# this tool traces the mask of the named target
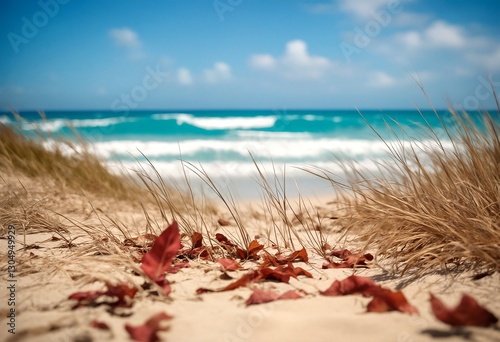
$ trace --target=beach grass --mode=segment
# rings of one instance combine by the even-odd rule
[[[330,181],[334,187],[343,191],[343,201],[347,213],[340,219],[346,234],[355,234],[365,243],[365,249],[376,250],[379,258],[387,260],[393,274],[409,273],[418,276],[434,272],[451,274],[455,272],[470,271],[480,275],[500,271],[500,130],[499,119],[485,112],[480,123],[466,113],[461,113],[451,110],[453,120],[452,127],[444,125],[443,130],[453,147],[446,146],[434,131],[429,132],[433,139],[433,146],[424,146],[418,141],[411,141],[409,146],[402,143],[390,146],[391,160],[380,168],[380,174],[376,177],[359,171],[352,165],[343,165],[349,175],[343,184],[334,180],[327,170],[313,173]]]

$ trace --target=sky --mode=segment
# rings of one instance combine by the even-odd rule
[[[433,106],[444,109],[450,105],[464,109],[496,108],[491,86],[500,93],[500,0],[471,1],[377,0],[138,0],[39,0],[1,0],[0,8],[0,110],[35,110],[206,109],[409,109],[430,107],[420,87],[424,88]]]

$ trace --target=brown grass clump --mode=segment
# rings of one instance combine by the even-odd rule
[[[413,141],[410,148],[404,145],[390,146],[392,161],[380,167],[382,175],[374,178],[352,169],[346,186],[334,181],[327,175],[334,185],[348,191],[343,197],[348,211],[342,221],[348,232],[358,234],[366,244],[366,248],[376,248],[380,256],[386,258],[396,274],[408,272],[418,276],[433,271],[457,271],[472,270],[477,273],[500,271],[500,152],[499,123],[489,114],[485,112],[482,123],[476,123],[467,113],[459,114],[452,110],[454,128],[442,125],[453,147],[445,148],[442,140],[432,131],[434,146],[423,146],[421,142]]]
[[[47,141],[41,132],[36,139],[30,139],[17,132],[15,128],[0,124],[0,171],[11,173],[20,173],[30,177],[39,177],[57,180],[58,185],[79,190],[84,190],[103,195],[119,198],[134,198],[137,193],[138,186],[136,186],[131,178],[124,175],[116,175],[109,172],[100,159],[88,149],[82,139],[77,139],[76,143],[60,137],[56,137],[58,144],[50,149],[45,148],[43,142]],[[70,155],[62,151],[61,144],[75,152]]]

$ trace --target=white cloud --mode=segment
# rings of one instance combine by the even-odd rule
[[[276,62],[274,58],[271,55],[267,54],[263,54],[261,55],[255,55],[251,56],[250,61],[250,65],[255,68],[258,69],[272,69],[276,66]]]
[[[379,10],[388,5],[388,0],[340,0],[340,7],[343,11],[351,13],[363,19],[371,18],[371,16]]]
[[[274,70],[284,75],[285,77],[293,79],[320,79],[332,66],[332,62],[328,59],[324,57],[310,55],[307,48],[307,44],[301,40],[294,40],[287,43],[284,55],[280,57],[276,58],[270,55],[254,55],[250,57],[249,63],[254,69],[269,70]]]
[[[189,85],[193,83],[193,79],[191,75],[190,70],[186,68],[179,68],[177,72],[177,79],[179,83],[185,85]]]
[[[439,20],[434,22],[422,32],[416,31],[410,31],[396,35],[396,38],[398,42],[406,45],[406,47],[414,49],[429,48],[462,48],[467,46],[467,38],[464,33],[464,30],[459,26],[453,25],[441,20]]]
[[[391,76],[388,74],[382,71],[374,71],[376,72],[372,72],[368,81],[368,85],[372,87],[387,87],[392,86],[396,84],[396,79]]]
[[[132,49],[140,48],[141,44],[138,34],[134,31],[130,29],[125,27],[126,28],[118,28],[110,30],[109,33],[110,36],[114,41],[117,45]]]
[[[469,53],[466,58],[471,61],[484,67],[487,71],[492,72],[500,71],[500,45],[496,44],[498,45],[492,51],[480,53],[476,52],[474,53]]]
[[[205,81],[211,83],[216,83],[224,81],[230,80],[232,76],[231,73],[231,69],[229,65],[225,63],[221,62],[217,62],[212,69],[205,69],[203,73]]]

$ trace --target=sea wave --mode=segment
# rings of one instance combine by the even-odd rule
[[[10,124],[11,122],[8,116],[4,115],[0,116],[0,123],[3,124]]]
[[[90,119],[60,119],[48,120],[29,122],[25,122],[21,125],[23,130],[32,130],[39,129],[43,131],[50,132],[55,132],[60,130],[65,127],[76,127],[80,128],[91,127],[105,127],[115,125],[120,123],[129,122],[133,122],[138,119],[132,118],[116,117],[114,118]]]
[[[338,139],[323,138],[319,139],[249,139],[233,140],[197,139],[181,141],[150,141],[122,140],[94,142],[95,149],[102,157],[108,159],[113,157],[128,156],[138,157],[142,154],[151,157],[167,159],[176,158],[181,154],[185,158],[201,156],[208,153],[226,161],[236,154],[244,158],[248,157],[249,151],[256,156],[278,160],[307,161],[329,158],[336,156],[346,159],[358,160],[368,158],[377,158],[388,154],[391,146],[397,148],[403,148],[407,150],[411,147],[409,142],[401,141],[385,141]],[[423,141],[415,144],[417,148],[422,150],[437,147],[433,141]],[[447,141],[441,142],[445,147],[452,148],[451,142],[447,147]]]
[[[274,126],[278,118],[274,116],[237,117],[197,117],[191,114],[179,113],[171,113],[169,114],[155,114],[151,116],[155,120],[176,120],[178,125],[184,124],[184,123],[207,130],[245,129],[269,128]]]

